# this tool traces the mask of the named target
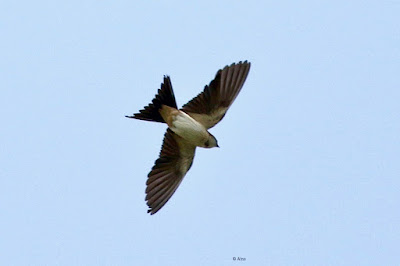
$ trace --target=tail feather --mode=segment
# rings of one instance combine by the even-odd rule
[[[149,105],[144,107],[144,109],[140,110],[139,113],[136,113],[132,116],[127,116],[125,117],[149,121],[165,123],[164,119],[162,117],[159,112],[162,105],[166,105],[175,108],[177,108],[175,97],[173,91],[171,81],[169,76],[164,76],[164,81],[161,85],[161,87],[155,97]]]

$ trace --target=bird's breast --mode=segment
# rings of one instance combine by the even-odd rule
[[[179,111],[176,115],[172,117],[171,122],[169,125],[170,129],[183,138],[189,142],[197,146],[203,146],[205,141],[208,139],[209,135],[205,127],[191,117],[183,111]]]

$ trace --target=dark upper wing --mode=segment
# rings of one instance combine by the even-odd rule
[[[250,69],[250,63],[246,61],[235,64],[234,63],[218,71],[215,77],[208,86],[205,86],[204,91],[198,95],[180,109],[188,114],[207,128],[211,128],[223,118],[226,112],[239,93],[246,79]]]
[[[180,184],[183,178],[192,165],[196,147],[177,135],[169,129],[166,131],[160,155],[148,176],[146,192],[146,200],[149,207],[148,213],[154,214],[164,206],[174,193]]]

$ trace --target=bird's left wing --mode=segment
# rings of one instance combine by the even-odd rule
[[[217,72],[215,77],[208,86],[205,86],[204,90],[198,95],[180,109],[189,115],[208,129],[215,125],[224,117],[226,112],[239,93],[246,79],[250,69],[250,62],[245,61],[235,64],[235,63],[225,67]]]
[[[148,176],[146,192],[146,200],[149,207],[148,213],[154,214],[162,208],[171,197],[179,186],[185,175],[190,168],[192,164],[195,153],[195,146],[189,143],[169,129],[167,129],[160,154]]]

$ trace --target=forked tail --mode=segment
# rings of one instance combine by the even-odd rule
[[[171,81],[169,76],[164,76],[164,81],[161,85],[161,87],[155,97],[149,105],[144,107],[144,109],[140,110],[139,113],[136,113],[132,116],[127,116],[125,117],[149,121],[165,123],[164,119],[162,117],[159,112],[162,105],[166,105],[175,108],[177,108],[175,97],[173,91]]]

